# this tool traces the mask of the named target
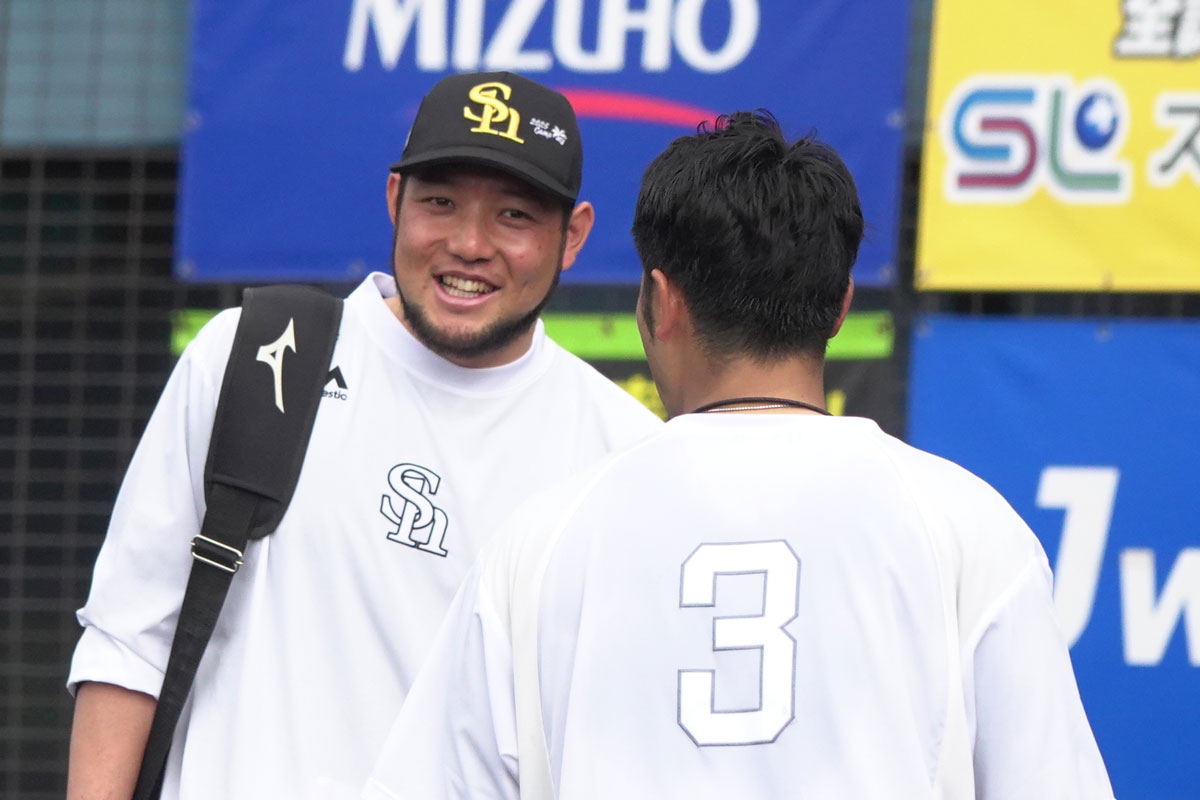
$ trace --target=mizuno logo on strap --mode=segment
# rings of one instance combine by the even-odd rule
[[[261,346],[258,351],[257,360],[266,363],[272,370],[274,377],[275,404],[281,413],[286,413],[284,408],[282,386],[283,362],[284,351],[290,348],[294,354],[296,350],[294,331],[294,318],[289,320],[287,327],[279,338],[273,342]]]

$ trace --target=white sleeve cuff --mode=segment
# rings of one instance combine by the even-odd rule
[[[157,667],[147,661],[122,642],[93,626],[87,625],[75,649],[67,682],[67,690],[74,696],[79,684],[88,681],[102,682],[145,693],[157,698],[163,681],[164,673]]]

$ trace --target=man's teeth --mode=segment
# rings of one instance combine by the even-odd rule
[[[472,298],[493,291],[494,287],[481,281],[460,278],[453,276],[441,276],[439,280],[448,294],[455,297]]]

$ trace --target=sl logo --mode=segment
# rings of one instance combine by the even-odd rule
[[[440,483],[440,477],[427,468],[411,464],[400,464],[391,468],[388,474],[388,482],[392,490],[401,498],[402,506],[399,514],[395,511],[392,494],[384,493],[381,498],[380,513],[396,527],[386,537],[391,541],[396,542],[444,557],[448,554],[443,545],[448,523],[446,513],[433,505],[427,495],[436,494]]]
[[[511,97],[511,89],[508,85],[498,82],[488,82],[474,86],[469,92],[469,99],[483,107],[482,113],[476,115],[469,106],[464,106],[463,115],[467,120],[478,122],[478,126],[470,129],[471,132],[497,135],[519,143],[525,143],[516,134],[521,119],[518,111],[496,97],[501,94],[504,101]],[[493,129],[491,124],[505,122],[509,123],[506,131]]]
[[[956,203],[1022,203],[1041,188],[1065,204],[1119,204],[1129,202],[1132,189],[1131,165],[1121,156],[1132,118],[1123,90],[1104,77],[1076,85],[1071,77],[1032,75],[983,74],[965,79],[948,101],[941,129],[948,157],[944,186],[946,197]]]

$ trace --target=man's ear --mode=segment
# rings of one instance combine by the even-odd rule
[[[580,203],[573,209],[566,228],[564,249],[562,260],[562,269],[566,270],[572,265],[587,239],[594,224],[594,208],[590,202],[585,201]]]
[[[854,284],[852,276],[849,280],[847,290],[843,299],[840,313],[831,333],[830,338],[837,335],[850,309],[851,304],[854,292]]]
[[[659,269],[653,269],[649,275],[654,290],[650,293],[651,308],[655,324],[655,339],[664,339],[686,335],[685,323],[689,320],[687,308],[680,287],[673,282]]]
[[[394,172],[390,172],[388,178],[386,188],[386,196],[388,211],[393,227],[395,226],[398,212],[398,201],[403,178],[401,174]]]

